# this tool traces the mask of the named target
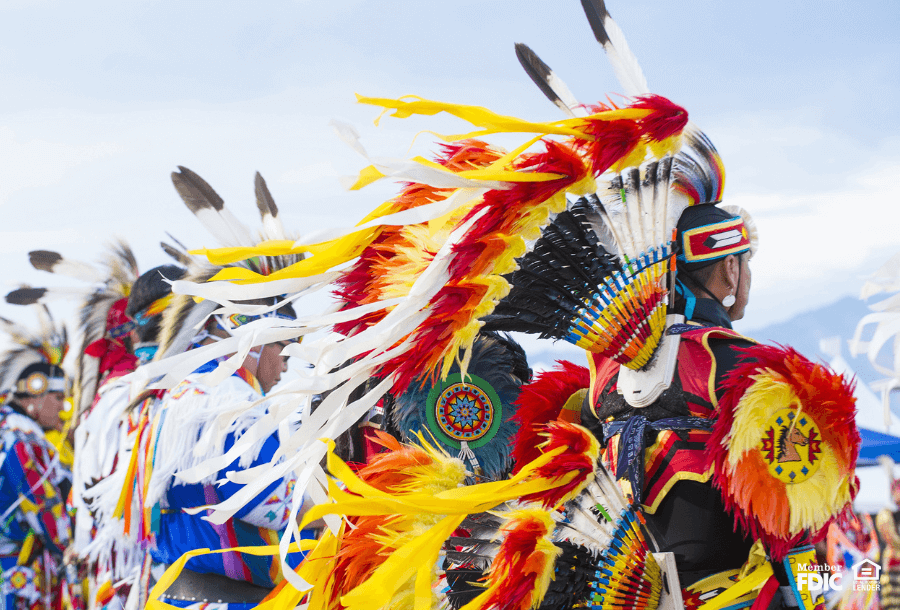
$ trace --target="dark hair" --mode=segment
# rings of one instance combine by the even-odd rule
[[[171,286],[166,280],[179,280],[185,275],[185,270],[175,265],[163,265],[154,268],[141,275],[133,285],[125,312],[127,316],[138,322],[136,330],[139,342],[156,342],[160,328],[161,314],[149,318],[135,319],[155,301],[171,293]]]

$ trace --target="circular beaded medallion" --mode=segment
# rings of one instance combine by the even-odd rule
[[[483,379],[469,373],[464,381],[458,373],[447,376],[448,378],[431,389],[428,396],[427,415],[430,429],[438,439],[452,447],[459,448],[462,442],[466,442],[473,448],[479,447],[490,441],[496,433],[502,418],[502,408],[501,403],[493,388]]]

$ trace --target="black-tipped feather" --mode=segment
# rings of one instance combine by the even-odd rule
[[[603,0],[581,0],[582,7],[597,41],[604,46],[611,42],[604,24],[606,19],[609,15]]]
[[[29,305],[37,303],[49,291],[45,288],[41,288],[23,287],[12,291],[5,296],[6,303],[18,305]]]
[[[255,176],[255,188],[257,205],[262,219],[267,215],[274,217],[278,217],[278,208],[269,190],[265,181],[258,171]]]
[[[553,72],[549,66],[538,57],[536,53],[523,43],[515,43],[515,49],[516,55],[523,68],[531,79],[550,101],[566,112],[571,114],[571,111],[550,84],[549,79]]]
[[[172,245],[160,241],[160,246],[164,252],[179,264],[187,267],[193,263],[193,259],[185,252]]]
[[[59,253],[45,250],[36,250],[29,252],[29,260],[32,266],[36,269],[53,273],[54,266],[64,259]]]
[[[224,201],[207,182],[194,172],[186,167],[178,166],[180,172],[172,172],[171,177],[177,191],[191,211],[196,214],[200,209],[211,208],[220,212],[224,207]]]
[[[544,338],[564,338],[568,333],[573,320],[613,272],[620,269],[618,259],[604,248],[593,229],[590,220],[597,215],[587,200],[581,199],[573,204],[570,210],[561,213],[544,230],[531,251],[518,260],[519,269],[507,277],[513,287],[508,295],[498,304],[493,313],[486,321],[489,328],[540,334]]]

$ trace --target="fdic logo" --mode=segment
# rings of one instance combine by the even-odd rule
[[[797,586],[800,591],[813,591],[817,592],[831,590],[840,591],[844,589],[847,584],[842,580],[844,575],[840,570],[839,566],[832,566],[813,564],[801,564],[797,564]],[[869,559],[865,559],[851,567],[854,578],[851,589],[858,591],[869,590],[878,590],[881,566]]]

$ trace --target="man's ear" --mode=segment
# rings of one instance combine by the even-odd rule
[[[734,294],[738,289],[738,281],[740,274],[740,260],[734,255],[728,255],[724,260],[723,270],[724,276],[722,279],[726,287],[728,287]]]

